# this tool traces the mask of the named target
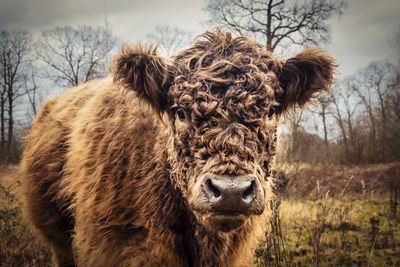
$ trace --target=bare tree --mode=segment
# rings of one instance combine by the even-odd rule
[[[297,44],[302,46],[306,46],[311,44],[315,45],[319,43],[329,41],[330,37],[330,30],[327,21],[336,14],[341,14],[345,7],[345,0],[306,0],[302,1],[290,0],[208,0],[205,9],[209,13],[211,18],[210,23],[220,25],[225,25],[237,32],[236,33],[249,35],[263,43],[269,51],[273,51],[280,45]]]
[[[370,145],[371,153],[376,154],[376,144],[377,139],[376,128],[376,124],[375,115],[373,111],[374,105],[373,101],[375,100],[372,89],[371,88],[367,86],[362,86],[364,85],[364,81],[360,80],[354,80],[351,85],[351,89],[357,94],[361,101],[368,115],[370,123],[370,127],[371,131],[370,136]]]
[[[22,80],[20,70],[28,55],[31,51],[31,35],[26,31],[1,31],[0,36],[0,71],[1,75],[0,84],[1,88],[0,101],[1,108],[0,113],[1,136],[0,145],[0,152],[8,154],[7,156],[11,159],[13,158],[12,151],[14,132],[14,108],[17,99],[23,95],[22,88]],[[3,154],[1,158],[4,158],[5,154]],[[6,130],[7,132],[7,140],[6,137]]]
[[[388,135],[386,135],[387,139],[386,140],[392,158],[396,159],[400,159],[400,139],[398,138],[400,135],[400,78],[399,80],[400,74],[397,72],[397,77],[391,87],[389,92],[386,96],[387,116],[386,128],[391,130],[387,130]]]
[[[169,26],[157,26],[152,34],[147,35],[147,37],[155,40],[160,43],[161,53],[167,56],[171,55],[191,44],[193,37],[191,33],[180,29],[176,27],[173,28]]]
[[[329,107],[332,103],[332,99],[327,95],[321,95],[316,98],[316,100],[317,106],[312,109],[309,109],[311,112],[316,114],[321,117],[323,129],[324,141],[326,160],[328,163],[330,160],[329,144],[328,135],[328,131],[327,122],[329,118],[328,117],[330,114]]]
[[[400,118],[400,90],[396,67],[392,64],[387,62],[373,62],[365,68],[359,71],[357,74],[350,76],[343,80],[333,89],[330,97],[332,102],[331,109],[332,115],[335,119],[340,130],[341,137],[338,141],[343,145],[343,150],[341,153],[343,163],[373,163],[398,160],[400,156],[400,142],[398,141]]]
[[[400,25],[399,23],[397,30],[394,35],[389,44],[390,46],[390,51],[389,55],[395,65],[397,66],[400,75]]]
[[[56,27],[55,29],[43,31],[41,36],[35,46],[35,50],[38,58],[49,66],[50,70],[46,72],[45,76],[57,82],[61,82],[62,85],[73,86],[86,81],[100,77],[106,76],[109,61],[111,56],[111,52],[115,47],[117,43],[117,38],[113,36],[112,32],[107,22],[105,26],[92,27],[90,26],[81,26],[74,28],[69,26],[61,27]]]
[[[6,109],[6,103],[7,103],[6,99],[7,93],[7,89],[5,81],[5,79],[7,72],[6,68],[3,65],[3,60],[4,56],[2,52],[1,71],[1,78],[0,105],[0,152],[1,150],[0,156],[3,156],[1,155],[4,151],[6,142],[5,131],[5,127],[6,119],[5,121]]]
[[[31,112],[28,111],[28,117],[29,121],[31,121],[38,111],[38,107],[40,103],[44,101],[44,99],[39,93],[39,89],[37,85],[36,78],[37,69],[34,67],[32,63],[30,63],[27,67],[27,68],[23,75],[23,79],[24,83],[23,85],[24,91],[28,99],[29,104],[31,109]]]
[[[298,112],[292,112],[285,117],[283,123],[288,127],[289,133],[288,138],[289,136],[288,145],[286,154],[287,156],[287,160],[292,161],[298,161],[297,153],[299,149],[299,144],[301,143],[300,138],[301,140],[301,134],[304,130],[302,124],[304,121],[304,114],[303,110],[299,110]]]
[[[390,91],[387,95],[386,99],[387,103],[388,113],[387,111],[388,117],[387,128],[391,129],[391,135],[388,140],[389,144],[396,144],[391,146],[392,154],[395,158],[400,159],[400,141],[398,137],[400,134],[400,24],[391,42],[391,58],[394,59],[394,62],[397,69],[397,74],[390,87]]]
[[[354,91],[350,90],[350,81],[352,80],[352,76],[340,82],[340,84],[333,89],[330,97],[332,105],[331,108],[331,114],[334,118],[339,127],[341,135],[341,140],[343,143],[343,150],[341,154],[341,161],[346,163],[350,162],[359,163],[361,159],[361,155],[362,153],[358,138],[357,137],[357,132],[354,124],[357,110],[360,103],[359,99],[356,98]]]
[[[345,155],[349,155],[349,144],[348,140],[345,126],[345,122],[341,111],[341,108],[339,108],[339,101],[338,97],[334,94],[331,94],[330,97],[332,101],[334,109],[334,110],[332,113],[332,114],[336,121],[339,127],[341,134],[344,147]]]
[[[384,62],[372,62],[369,66],[359,72],[351,82],[351,88],[358,96],[361,102],[365,112],[368,116],[369,122],[369,132],[370,134],[368,146],[369,151],[367,151],[369,161],[378,162],[384,161],[387,156],[387,144],[386,140],[390,129],[387,128],[387,112],[387,96],[396,81],[397,70],[392,64]]]
[[[391,152],[394,143],[391,140],[393,125],[391,125],[389,113],[393,111],[390,110],[390,102],[392,97],[396,97],[399,93],[398,80],[397,81],[398,73],[396,68],[393,64],[386,62],[373,62],[366,68],[364,73],[365,79],[365,85],[373,90],[376,97],[377,104],[375,104],[374,111],[376,115],[378,123],[378,138],[379,152],[382,162],[391,157]],[[396,144],[399,144],[398,140]]]

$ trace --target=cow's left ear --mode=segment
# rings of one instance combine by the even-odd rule
[[[156,112],[160,114],[168,108],[167,94],[170,82],[169,67],[166,59],[156,54],[157,47],[153,45],[148,45],[138,44],[134,46],[124,44],[119,55],[114,57],[111,67],[115,83],[122,86],[127,89],[135,91],[138,97],[144,100],[152,106]]]
[[[323,91],[329,92],[330,87],[334,82],[333,73],[334,75],[337,65],[334,59],[326,52],[320,48],[309,48],[284,62],[283,66],[279,75],[279,79],[284,93],[277,100],[281,103],[283,111],[295,106],[296,104],[301,107],[308,103],[318,92]]]

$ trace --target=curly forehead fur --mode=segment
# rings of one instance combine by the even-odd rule
[[[172,59],[175,71],[175,78],[170,93],[174,97],[174,102],[187,109],[194,103],[197,116],[209,115],[217,100],[227,103],[232,115],[238,115],[243,119],[251,121],[266,109],[266,104],[274,99],[274,87],[278,87],[278,82],[275,74],[280,67],[279,62],[273,58],[272,54],[264,49],[258,44],[245,37],[232,38],[231,34],[219,32],[215,33],[207,33],[202,36],[205,40],[199,40],[192,47],[181,52]],[[204,103],[211,103],[211,107],[205,107]]]

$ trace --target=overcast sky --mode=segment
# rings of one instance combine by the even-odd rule
[[[207,15],[202,9],[205,5],[203,0],[98,0],[0,0],[0,29],[28,29],[36,36],[43,30],[57,26],[85,24],[92,25],[104,25],[105,17],[111,25],[114,34],[124,41],[134,42],[146,39],[146,35],[152,32],[157,25],[168,25],[192,32],[196,35],[210,29],[210,26],[206,25]],[[400,29],[400,0],[350,0],[348,7],[344,15],[331,21],[332,29],[332,43],[324,47],[340,62],[340,77],[353,74],[360,68],[364,67],[373,61],[387,59],[389,54],[389,43],[395,33]]]

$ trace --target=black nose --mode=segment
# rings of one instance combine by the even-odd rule
[[[236,176],[214,175],[208,175],[204,177],[204,187],[205,194],[209,201],[213,210],[218,212],[237,213],[262,213],[264,207],[263,196],[263,192],[260,185],[257,182],[256,177],[252,176]]]

